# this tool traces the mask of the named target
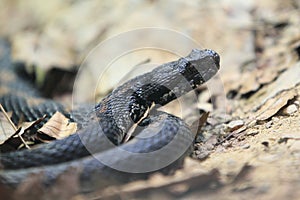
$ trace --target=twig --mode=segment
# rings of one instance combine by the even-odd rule
[[[0,109],[8,121],[15,131],[17,131],[18,130],[14,123],[13,123],[5,110],[1,104],[0,105]]]
[[[27,149],[31,149],[30,148],[24,139],[23,140],[22,134],[23,134],[25,129],[22,127],[21,128],[19,132],[18,131],[18,136],[21,140]]]

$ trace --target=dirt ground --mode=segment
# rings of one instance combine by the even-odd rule
[[[144,45],[144,49],[112,62],[110,66],[100,71],[102,78],[76,79],[69,82],[61,78],[60,82],[68,89],[75,84],[89,87],[100,82],[100,87],[93,88],[92,92],[78,89],[87,98],[80,101],[99,99],[125,80],[153,67],[135,69],[149,59],[155,64],[169,61],[176,57],[175,54],[185,54],[190,51],[189,47],[199,46],[216,50],[221,56],[221,69],[217,76],[205,86],[199,88],[197,98],[190,107],[191,96],[186,96],[180,108],[176,102],[165,109],[188,120],[199,119],[198,113],[210,112],[196,140],[193,155],[186,159],[184,167],[171,176],[156,174],[148,180],[134,182],[117,187],[113,186],[93,194],[72,196],[72,199],[227,199],[300,199],[300,32],[300,1],[296,0],[277,1],[271,0],[228,1],[224,0],[207,1],[203,0],[187,2],[183,1],[160,1],[156,0],[142,1],[60,1],[56,0],[49,2],[1,0],[0,5],[2,9],[0,16],[0,36],[8,39],[12,45],[12,57],[17,62],[22,62],[29,66],[38,66],[41,70],[36,71],[38,84],[43,84],[46,74],[55,66],[71,75],[75,67],[102,65],[101,58],[110,59],[111,53],[132,44]],[[196,41],[197,45],[183,45],[179,39],[159,40],[160,35],[153,35],[162,29],[171,37],[171,32],[185,37],[184,41]],[[52,83],[45,87],[52,97],[69,103],[74,96],[59,91],[57,87],[51,87]],[[130,31],[138,29],[149,32],[146,28],[153,27],[151,34],[136,35]],[[106,47],[94,50],[95,56],[90,51],[99,44]],[[157,49],[149,49],[149,44],[144,41],[151,41]],[[118,34],[125,37],[126,41],[117,38]],[[160,49],[172,46],[166,52]]]

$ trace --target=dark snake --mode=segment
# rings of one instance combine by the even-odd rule
[[[26,78],[20,69],[13,64],[10,58],[9,44],[1,40],[0,49],[0,102],[7,112],[12,111],[12,121],[17,124],[19,120],[32,121],[40,118],[46,114],[49,118],[57,111],[61,112],[72,121],[78,122],[79,130],[75,133],[61,140],[56,140],[50,143],[41,145],[36,148],[4,153],[0,154],[0,185],[11,188],[15,188],[29,180],[32,176],[38,175],[42,184],[46,187],[53,185],[60,176],[72,169],[72,176],[75,176],[80,186],[79,192],[84,192],[114,184],[119,184],[146,177],[156,171],[167,173],[181,166],[185,156],[190,152],[194,137],[188,126],[179,118],[161,111],[151,111],[149,115],[145,115],[153,104],[162,106],[194,89],[215,75],[219,68],[220,56],[212,50],[199,50],[195,49],[187,56],[175,61],[163,64],[150,72],[133,78],[115,89],[98,104],[89,110],[84,106],[80,106],[70,111],[61,103],[41,97],[38,90]],[[122,143],[123,138],[131,127],[136,123],[140,123],[134,134],[139,134],[127,143]]]

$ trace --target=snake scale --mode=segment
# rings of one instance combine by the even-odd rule
[[[10,188],[15,188],[29,181],[33,176],[38,176],[41,183],[46,187],[51,187],[59,177],[71,170],[73,176],[80,186],[79,192],[87,192],[113,184],[121,184],[136,179],[144,178],[155,171],[168,172],[181,166],[185,156],[191,151],[194,136],[186,124],[179,118],[165,112],[153,110],[147,115],[150,108],[153,104],[162,106],[194,89],[215,75],[219,68],[220,57],[214,50],[199,50],[195,49],[187,56],[175,61],[163,64],[152,71],[132,79],[115,89],[99,103],[89,110],[82,105],[70,111],[61,103],[42,97],[32,83],[28,81],[20,69],[11,62],[10,55],[10,48],[8,42],[0,41],[0,102],[7,112],[12,112],[12,121],[17,124],[19,120],[32,121],[38,119],[44,115],[51,117],[57,110],[73,121],[77,122],[79,128],[77,132],[61,140],[56,140],[50,143],[40,145],[35,148],[3,153],[0,156],[0,185]],[[139,123],[134,133],[135,137],[127,142],[122,144],[123,138],[131,127],[137,123]]]

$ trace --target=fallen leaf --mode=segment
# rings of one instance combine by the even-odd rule
[[[288,101],[294,98],[297,94],[295,90],[288,90],[280,93],[273,98],[267,100],[263,106],[258,110],[258,114],[256,118],[258,120],[265,120],[275,115],[280,109],[286,105]]]
[[[11,113],[10,115],[6,115],[2,112],[0,112],[0,144],[2,144],[8,139],[16,132],[10,121],[8,120],[6,116],[11,117]]]
[[[74,133],[77,129],[77,123],[73,122],[69,122],[69,119],[59,112],[57,112],[48,120],[49,121],[42,126],[38,131],[51,137],[57,139],[61,139],[66,137]]]
[[[295,87],[296,85],[300,83],[300,78],[299,80],[300,74],[300,62],[298,62],[291,67],[280,75],[272,84],[268,85],[265,90],[257,93],[257,95],[255,95],[251,98],[256,98],[256,100],[260,99],[262,103],[261,104],[257,104],[257,108],[261,108],[259,107],[263,105],[270,99],[275,97],[274,96],[278,94],[283,91],[288,90]]]
[[[33,127],[38,124],[45,119],[46,115],[32,122],[24,122],[19,125],[16,127],[14,123],[11,120],[12,112],[7,113],[4,109],[0,103],[0,111],[1,109],[0,116],[0,144],[2,144],[7,141],[11,140],[15,140],[15,138],[19,138],[19,142],[14,141],[12,144],[16,144],[15,148],[19,149],[23,147],[24,146],[29,149],[30,148],[27,144],[32,144],[32,142],[26,139],[26,142],[22,136],[25,133]]]

